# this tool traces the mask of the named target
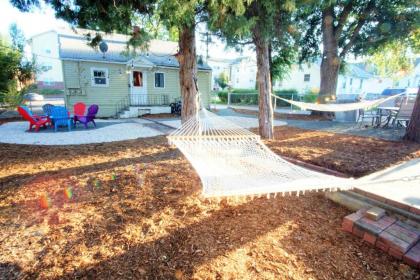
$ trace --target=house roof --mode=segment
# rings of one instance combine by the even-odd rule
[[[347,74],[350,76],[359,78],[364,79],[374,78],[374,74],[371,73],[362,68],[363,66],[364,68],[364,64],[348,64],[347,67]]]
[[[58,33],[59,41],[59,55],[62,60],[80,60],[95,61],[107,63],[127,63],[133,59],[140,58],[156,66],[179,68],[179,63],[173,54],[177,52],[178,46],[177,42],[173,42],[158,40],[150,40],[148,51],[133,55],[128,53],[126,47],[126,43],[129,37],[121,34],[104,34],[103,38],[109,49],[104,53],[100,52],[99,48],[93,48],[87,44],[85,36],[89,30],[79,30],[79,33],[63,32]],[[211,70],[211,68],[205,63],[197,65],[199,70]]]

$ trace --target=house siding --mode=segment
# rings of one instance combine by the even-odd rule
[[[74,61],[63,61],[63,73],[65,84],[66,104],[68,108],[72,109],[74,104],[78,102],[83,102],[88,105],[95,104],[99,106],[98,117],[110,117],[115,115],[116,111],[116,104],[129,94],[129,90],[128,86],[129,80],[125,65],[105,63]],[[107,87],[100,87],[92,86],[91,73],[91,68],[108,68],[108,76],[109,78]],[[79,94],[75,95],[70,95],[71,89],[80,89]]]
[[[116,104],[129,95],[130,91],[129,85],[130,81],[129,74],[126,73],[126,66],[122,64],[63,60],[63,71],[66,99],[66,105],[71,111],[75,103],[79,102],[83,102],[88,105],[95,104],[99,105],[98,117],[113,117],[116,113]],[[164,94],[168,96],[169,103],[180,97],[179,69],[175,68],[155,67],[151,69],[139,68],[135,68],[147,73],[147,95],[158,94]],[[209,107],[211,80],[211,71],[198,71],[198,85],[200,90],[202,103],[205,108]],[[108,74],[109,78],[107,87],[98,87],[92,86],[91,71],[91,67],[104,68],[108,69]],[[157,72],[164,73],[165,84],[165,88],[155,88],[154,73]]]

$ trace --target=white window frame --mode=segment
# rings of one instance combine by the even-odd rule
[[[165,73],[163,72],[154,72],[154,88],[159,89],[165,89],[166,87],[166,82]],[[162,87],[156,87],[156,74],[163,74],[163,80],[164,86]]]
[[[109,73],[108,68],[92,67],[91,68],[91,86],[94,87],[109,87]],[[95,82],[94,71],[104,71],[105,73],[106,84],[96,84]]]

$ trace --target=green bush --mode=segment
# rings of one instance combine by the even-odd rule
[[[233,88],[232,93],[245,94],[258,94],[258,91],[254,89],[234,89]]]
[[[299,100],[299,98],[298,93],[296,89],[286,89],[284,90],[280,90],[274,91],[274,93],[275,95],[285,99],[292,100]],[[282,107],[286,107],[290,106],[290,104],[284,101],[277,99],[276,100],[276,106]]]
[[[3,93],[3,100],[7,107],[10,108],[15,108],[20,105],[21,105],[23,100],[23,96],[22,92],[18,91],[15,84],[10,84],[7,91]]]
[[[222,103],[227,103],[228,98],[228,94],[227,91],[218,91],[217,94],[219,98]]]
[[[257,105],[258,103],[258,93],[250,93],[244,94],[232,93],[231,96],[231,102],[232,104],[251,105]]]
[[[318,95],[319,94],[311,93],[306,93],[303,97],[303,101],[309,103],[315,103],[317,101]]]

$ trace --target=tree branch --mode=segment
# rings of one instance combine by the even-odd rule
[[[339,56],[342,58],[346,55],[348,51],[352,48],[356,39],[360,32],[360,31],[366,22],[368,17],[370,13],[374,8],[374,2],[372,1],[370,2],[369,2],[367,6],[359,18],[358,22],[348,42],[343,48]]]
[[[336,28],[335,28],[334,32],[336,40],[338,40],[341,35],[342,32],[345,24],[352,10],[354,5],[354,1],[350,0],[345,7],[344,7],[342,12],[339,16],[339,21]]]

